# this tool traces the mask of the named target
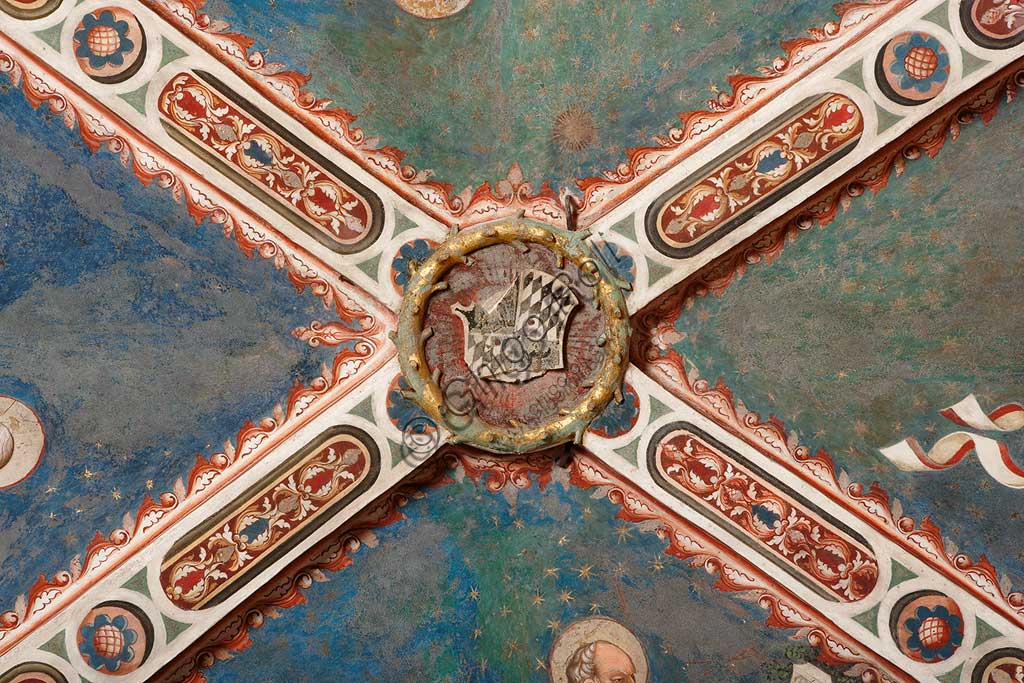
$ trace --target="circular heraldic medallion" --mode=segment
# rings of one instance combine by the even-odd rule
[[[400,364],[412,396],[433,420],[453,434],[450,441],[471,444],[495,453],[524,453],[578,439],[620,391],[628,363],[629,319],[621,284],[579,234],[520,219],[477,227],[457,232],[412,270],[399,313],[398,347]]]

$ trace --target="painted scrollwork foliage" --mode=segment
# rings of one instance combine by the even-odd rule
[[[272,482],[258,493],[246,494],[219,519],[208,524],[199,536],[177,544],[162,564],[161,579],[167,598],[182,609],[199,609],[223,601],[254,572],[313,532],[328,516],[370,486],[378,474],[380,455],[374,441],[364,432],[353,427],[342,426],[330,430],[302,449],[274,474],[267,478]]]
[[[454,479],[467,478],[511,500],[532,486],[573,485],[614,506],[619,519],[656,534],[668,555],[715,576],[715,586],[764,608],[767,625],[788,630],[814,647],[820,660],[871,682],[915,683],[874,642],[840,626],[831,607],[870,598],[883,572],[866,538],[692,425],[676,422],[661,430],[651,442],[646,465],[660,490],[646,491],[608,464],[618,461],[568,446],[531,454],[493,454],[447,446],[269,581],[228,611],[222,603],[374,484],[383,464],[373,437],[353,427],[335,429],[316,439],[176,543],[160,564],[160,595],[184,612],[222,606],[215,623],[153,679],[177,683],[204,682],[203,669],[249,646],[251,633],[279,610],[304,602],[303,591],[351,564],[358,550],[375,545],[374,530],[401,520],[406,502]],[[142,182],[170,190],[196,221],[218,224],[246,256],[270,260],[302,294],[308,288],[328,313],[293,329],[290,343],[333,350],[333,361],[308,387],[296,384],[270,417],[245,425],[220,453],[198,461],[187,478],[155,499],[147,496],[136,515],[106,537],[98,534],[67,571],[39,579],[11,611],[0,614],[0,656],[69,605],[319,415],[385,365],[398,352],[386,335],[397,322],[394,314],[364,291],[277,230],[254,210],[154,144],[125,121],[47,67],[43,60],[0,33],[0,68],[36,107],[46,104],[95,151],[106,146]],[[828,222],[856,196],[883,188],[892,172],[923,153],[933,155],[974,116],[987,120],[1024,79],[1019,63],[957,98],[955,111],[938,111],[788,216],[745,240],[629,319],[624,297],[616,312],[623,339],[595,336],[592,347],[612,347],[618,364],[603,392],[624,395],[605,413],[608,395],[574,434],[577,439],[626,439],[647,409],[641,383],[623,384],[629,359],[690,407],[755,447],[836,503],[851,522],[956,580],[959,591],[1024,627],[1024,594],[1012,592],[984,557],[977,561],[951,548],[928,518],[918,525],[880,487],[853,484],[825,452],[812,453],[776,418],[750,413],[723,383],[712,385],[672,347],[681,310],[709,292],[719,295],[752,264],[770,261],[799,233]],[[158,93],[159,126],[232,181],[339,255],[368,249],[383,234],[384,206],[375,193],[207,72],[180,71]],[[404,153],[363,135],[351,114],[306,91],[308,78],[269,61],[248,39],[202,13],[203,0],[142,0],[143,4],[200,45],[255,91],[339,153],[351,159],[397,194],[460,235],[459,228],[511,216],[562,224],[573,212],[548,183],[532,183],[513,162],[505,179],[460,193],[404,162]],[[860,143],[865,125],[860,109],[845,95],[829,94],[802,103],[798,110],[660,197],[646,225],[651,244],[673,259],[696,253]],[[756,76],[738,75],[706,111],[680,114],[681,124],[599,177],[581,179],[580,226],[592,223],[878,25],[910,5],[910,0],[870,0],[839,5],[840,20],[784,45],[785,54]],[[924,664],[951,659],[965,642],[964,614],[950,598],[928,594],[896,615],[893,639],[905,656]],[[88,615],[78,634],[79,653],[94,670],[118,676],[143,666],[154,642],[152,627],[110,610]],[[946,87],[950,58],[927,34],[901,34],[885,46],[884,75],[905,100],[915,89],[926,102]],[[1024,41],[1017,0],[963,0],[968,35],[984,48],[1001,49]],[[435,245],[420,235],[389,236],[398,252],[390,285],[406,287]],[[388,396],[363,403],[401,430],[411,422],[401,384],[379,375]],[[620,277],[631,281],[647,271],[641,255],[622,253]],[[106,20],[100,11],[75,41],[92,69],[89,32]],[[987,662],[986,683],[1002,683],[1011,660]],[[677,513],[679,500],[715,523],[703,528]],[[125,54],[142,43],[111,25]],[[472,367],[469,357],[440,335],[433,341]],[[755,554],[729,546],[728,538],[743,542],[774,566],[747,559]],[[387,262],[359,263],[388,280]],[[517,386],[533,378],[505,372],[500,380]],[[13,5],[39,5],[43,0],[0,0],[0,10]],[[395,481],[410,463],[384,463]],[[437,331],[424,329],[412,337],[421,345]],[[447,283],[431,282],[430,294],[447,290]],[[469,3],[447,3],[454,15]],[[427,3],[403,4],[413,14]]]
[[[775,123],[753,136],[756,141],[738,152],[728,154],[725,160],[713,162],[713,169],[698,172],[694,178],[685,180],[653,203],[646,217],[648,237],[656,249],[673,258],[683,258],[696,254],[743,222],[745,216],[775,201],[852,150],[863,131],[863,121],[859,108],[845,96],[832,94],[799,105],[782,117],[783,124]]]
[[[512,163],[506,179],[455,194],[452,185],[432,179],[432,174],[405,163],[405,151],[381,145],[354,124],[356,116],[307,90],[309,77],[270,61],[265,53],[251,50],[252,40],[202,12],[204,0],[143,0],[146,5],[192,37],[264,95],[303,122],[313,133],[351,157],[405,198],[444,223],[468,225],[513,216],[522,211],[527,217],[563,225],[566,219],[558,195],[547,183],[537,184],[525,179],[518,164]],[[576,180],[583,195],[579,224],[587,226],[710,140],[759,108],[809,70],[867,34],[873,27],[909,5],[908,0],[855,0],[835,6],[839,19],[809,30],[807,36],[783,42],[783,54],[755,74],[739,74],[729,77],[730,91],[720,92],[704,111],[680,113],[680,125],[655,138],[655,145],[627,150],[627,160],[597,176]]]
[[[835,499],[916,557],[943,567],[971,594],[1018,625],[1024,626],[1024,594],[1014,590],[985,557],[972,558],[956,550],[943,536],[939,528],[928,518],[919,522],[910,517],[876,483],[867,488],[839,472],[832,458],[825,451],[811,452],[776,416],[765,417],[747,410],[721,381],[713,383],[701,377],[697,368],[671,348],[675,323],[683,311],[708,294],[719,296],[752,265],[770,263],[788,243],[813,227],[827,225],[857,197],[884,189],[894,171],[900,176],[908,163],[925,155],[935,157],[949,139],[956,140],[962,127],[976,120],[991,121],[1003,100],[1012,100],[1024,81],[1024,72],[1017,63],[994,75],[958,97],[949,108],[939,110],[905,133],[897,143],[876,153],[790,215],[769,226],[681,282],[634,316],[633,362],[673,394],[737,433]]]
[[[659,430],[652,439],[648,457],[650,470],[660,485],[681,499],[698,501],[707,509],[761,543],[760,552],[784,560],[782,566],[802,580],[809,579],[836,598],[845,601],[856,601],[867,597],[876,586],[879,574],[878,563],[863,539],[827,520],[806,501],[795,500],[776,486],[772,480],[749,465],[741,465],[741,458],[695,427],[686,423],[670,423]]]
[[[307,289],[351,328],[361,332],[338,350],[331,367],[307,386],[296,384],[271,416],[242,426],[234,443],[226,441],[223,451],[198,462],[184,482],[180,479],[174,489],[155,498],[147,494],[135,516],[126,515],[124,526],[106,535],[97,533],[80,557],[72,559],[69,570],[37,580],[11,610],[0,613],[0,651],[7,651],[42,621],[40,615],[72,601],[77,593],[121,564],[138,547],[168,527],[177,518],[242,473],[258,456],[273,447],[299,424],[320,411],[323,397],[343,387],[353,386],[362,373],[381,363],[391,347],[385,336],[389,318],[365,303],[364,294],[346,283],[327,279],[285,239],[148,141],[134,133],[106,109],[78,95],[14,42],[0,35],[0,69],[35,108],[46,104],[70,128],[75,128],[93,153],[106,146],[145,185],[154,184],[170,191],[175,199],[184,200],[189,213],[198,224],[207,219],[223,228],[226,237],[232,238],[246,257],[260,256],[281,269],[300,295]]]
[[[288,208],[284,214],[331,249],[344,253],[362,250],[379,237],[383,220],[383,210],[380,200],[363,185],[269,119],[254,111],[246,111],[251,105],[240,103],[240,98],[209,74],[181,73],[172,78],[161,93],[159,107],[169,131],[176,137],[267,194]]]
[[[833,626],[822,626],[813,608],[808,607],[769,579],[761,570],[740,557],[720,541],[674,514],[612,469],[589,454],[577,453],[570,465],[570,479],[574,485],[594,491],[622,509],[618,516],[628,522],[642,525],[667,541],[665,553],[719,576],[715,586],[720,590],[737,593],[742,599],[753,601],[768,612],[766,624],[774,628],[795,629],[794,638],[801,638],[817,649],[819,659],[826,664],[846,667],[872,682],[913,681],[908,676],[868,653]]]
[[[1024,4],[1019,0],[960,0],[960,17],[962,25],[968,37],[980,46],[991,49],[1008,49],[1024,42]]]

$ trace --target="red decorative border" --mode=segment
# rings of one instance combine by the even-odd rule
[[[680,399],[784,465],[919,559],[941,570],[984,603],[1019,626],[1024,627],[1024,592],[1013,592],[984,555],[976,560],[947,546],[938,527],[927,517],[920,523],[902,514],[901,505],[891,505],[889,495],[875,482],[866,493],[862,484],[851,483],[844,473],[837,474],[833,459],[823,450],[814,453],[797,442],[780,419],[770,415],[766,420],[738,404],[730,389],[720,381],[714,387],[693,368],[687,371],[684,359],[667,344],[676,319],[700,297],[713,293],[720,297],[735,278],[742,276],[749,264],[770,263],[794,237],[814,226],[828,224],[857,197],[869,190],[876,193],[886,186],[893,171],[901,176],[907,161],[937,154],[948,138],[957,139],[961,127],[979,118],[986,124],[994,117],[1003,98],[1011,102],[1018,86],[1024,85],[1024,60],[1019,61],[967,92],[908,131],[897,142],[873,156],[788,217],[766,228],[667,292],[634,316],[633,361],[645,372]]]
[[[36,108],[46,103],[70,129],[77,127],[83,140],[95,154],[105,145],[146,186],[154,183],[169,190],[176,199],[184,198],[188,211],[198,224],[205,219],[222,226],[227,237],[233,238],[247,258],[257,254],[282,269],[299,294],[307,288],[343,320],[357,323],[363,331],[359,341],[336,356],[332,367],[306,387],[297,382],[290,391],[284,407],[277,405],[272,415],[255,425],[248,421],[238,433],[235,446],[226,441],[223,452],[198,460],[185,483],[179,480],[172,491],[160,495],[157,501],[147,495],[135,516],[125,515],[124,526],[105,537],[98,533],[88,545],[83,558],[73,557],[69,569],[48,578],[42,574],[11,611],[0,613],[0,655],[5,652],[131,556],[137,550],[242,473],[305,422],[322,412],[335,396],[346,394],[395,353],[385,334],[394,324],[393,314],[360,289],[346,282],[331,282],[319,274],[327,268],[201,178],[57,74],[0,31],[0,73],[6,73],[14,86],[20,85],[27,100]]]
[[[728,77],[732,93],[720,92],[717,99],[708,101],[708,110],[678,114],[683,127],[670,129],[668,136],[657,138],[659,145],[628,150],[629,161],[599,176],[576,181],[584,193],[581,221],[588,225],[640,190],[657,177],[697,151],[715,138],[747,118],[808,74],[867,35],[878,26],[911,4],[914,0],[852,0],[834,5],[839,20],[808,30],[808,36],[782,42],[784,56],[776,57],[769,66],[759,68],[760,75],[736,75]]]
[[[669,423],[653,437],[651,448],[655,449],[648,461],[652,476],[670,492],[674,489],[686,497],[700,502],[705,510],[725,524],[736,528],[759,544],[762,554],[775,556],[844,602],[855,602],[868,597],[877,585],[879,574],[878,561],[870,549],[836,525],[812,511],[729,455],[726,450],[686,423]],[[779,524],[765,524],[752,512],[755,505],[776,515]]]
[[[514,458],[495,459],[462,447],[448,447],[348,523],[342,529],[326,538],[297,560],[252,598],[246,601],[200,638],[156,675],[153,683],[206,683],[207,679],[203,671],[218,662],[228,659],[252,645],[250,631],[263,625],[267,618],[280,616],[279,610],[305,603],[303,592],[317,582],[327,581],[325,571],[338,571],[351,565],[353,555],[364,545],[375,546],[374,530],[406,519],[401,510],[411,499],[424,497],[426,489],[440,487],[454,482],[452,468],[457,476],[465,475],[477,483],[482,481],[488,491],[498,493],[509,487],[526,490],[535,480],[542,489],[550,482],[553,459],[548,453]]]
[[[183,610],[196,610],[221,600],[237,586],[244,585],[246,574],[254,574],[269,555],[291,539],[300,539],[304,528],[306,536],[328,517],[331,509],[353,499],[370,485],[379,470],[379,455],[362,434],[342,430],[311,448],[305,447],[299,453],[302,459],[273,479],[255,497],[231,504],[227,518],[213,518],[199,537],[182,547],[176,546],[162,559],[160,585],[170,602]],[[263,519],[267,526],[263,532],[251,530],[255,519]]]
[[[558,196],[546,182],[538,188],[524,180],[519,164],[513,164],[506,180],[453,194],[453,185],[430,179],[432,174],[403,163],[405,151],[381,145],[353,125],[356,116],[305,90],[310,77],[284,68],[281,64],[269,62],[262,52],[251,50],[253,39],[229,30],[228,24],[201,12],[206,0],[140,0],[145,5],[164,18],[271,101],[327,143],[338,149],[410,202],[444,223],[469,225],[523,213],[528,217],[561,224],[566,219]],[[578,179],[577,184],[584,194],[579,219],[582,227],[592,223],[671,167],[747,117],[810,72],[868,34],[872,29],[909,5],[913,0],[855,0],[835,5],[839,19],[808,31],[809,36],[781,43],[785,55],[776,58],[756,75],[737,75],[729,77],[730,93],[723,92],[708,103],[708,110],[680,113],[681,125],[656,138],[657,145],[627,150],[628,159],[600,176]]]
[[[453,482],[455,477],[467,476],[493,493],[529,489],[535,481],[542,490],[552,479],[557,451],[512,458],[493,458],[484,453],[463,447],[447,447],[445,451],[344,526],[295,562],[270,584],[235,610],[156,675],[154,683],[207,683],[203,670],[251,646],[251,629],[261,627],[268,617],[280,616],[278,610],[306,602],[302,592],[316,581],[327,581],[324,571],[337,571],[352,564],[351,556],[363,546],[375,543],[373,530],[404,520],[401,509],[412,498],[423,497],[425,488],[439,487]],[[722,547],[719,542],[686,523],[586,452],[575,451],[569,464],[569,483],[585,490],[595,488],[621,509],[617,517],[633,523],[656,524],[655,532],[669,543],[665,553],[720,576],[714,586],[725,592],[736,592],[769,611],[766,623],[773,627],[799,630],[793,638],[802,638],[819,649],[823,663],[850,666],[856,675],[867,674],[867,681],[914,683],[914,679],[901,672],[885,659],[862,655],[855,644],[829,620],[777,586],[767,575]]]
[[[774,195],[782,195],[786,186],[824,167],[851,149],[861,137],[864,127],[862,114],[855,103],[844,95],[830,94],[816,100],[771,129],[760,134],[744,149],[718,161],[713,170],[691,180],[684,188],[666,193],[653,204],[648,214],[648,234],[656,248],[666,253],[683,255],[700,250],[739,222],[738,218]],[[772,155],[778,155],[778,166],[770,171],[761,172],[759,164]]]
[[[374,241],[384,220],[379,201],[372,205],[368,191],[360,191],[350,179],[346,180],[338,169],[333,170],[318,162],[299,146],[284,139],[279,131],[273,130],[242,109],[227,93],[188,72],[173,75],[158,96],[158,108],[164,121],[193,145],[253,184],[288,212],[288,219],[324,238],[331,249],[346,248],[356,251]],[[268,164],[254,160],[251,150],[253,146],[269,157]]]
[[[793,638],[805,638],[809,644],[819,649],[819,657],[824,663],[837,666],[850,665],[855,667],[857,675],[865,674],[865,681],[902,681],[914,683],[915,679],[884,658],[874,654],[862,654],[858,648],[867,649],[846,634],[823,614],[803,602],[754,565],[735,554],[719,540],[679,517],[655,500],[648,494],[590,454],[579,451],[571,463],[570,482],[583,489],[595,488],[607,499],[621,508],[617,516],[625,521],[648,525],[654,522],[657,535],[668,542],[665,553],[719,576],[714,587],[724,592],[734,592],[770,611],[765,624],[776,628],[798,629]]]
[[[87,548],[85,564],[74,560],[71,571],[37,582],[21,609],[0,615],[0,653],[9,649],[41,621],[33,617],[45,608],[50,616],[126,558],[125,548],[145,534],[155,535],[198,504],[199,493],[216,491],[246,468],[231,466],[271,447],[293,429],[318,398],[336,389],[346,391],[363,379],[357,372],[374,358],[383,363],[394,351],[382,334],[393,319],[383,310],[373,312],[377,320],[341,290],[346,286],[364,301],[370,298],[352,286],[331,284],[294,254],[298,247],[284,239],[272,239],[273,230],[257,220],[237,219],[248,212],[160,151],[119,119],[54,74],[0,32],[0,71],[7,72],[35,107],[45,102],[72,127],[77,124],[86,143],[95,151],[105,144],[147,185],[155,181],[185,201],[196,222],[206,218],[222,226],[246,254],[274,260],[301,293],[306,286],[345,319],[374,320],[363,342],[335,359],[333,371],[308,387],[294,386],[284,407],[256,426],[247,423],[239,433],[237,450],[228,444],[222,453],[198,462],[188,481],[156,501],[146,498],[135,519],[106,538],[99,536]],[[493,191],[487,183],[474,192],[453,197],[450,186],[429,180],[429,174],[401,164],[403,153],[391,148],[372,148],[349,114],[301,90],[307,78],[268,63],[260,52],[249,53],[250,41],[199,13],[202,0],[144,0],[285,110],[299,118],[319,136],[348,154],[413,202],[447,222],[473,223],[523,211],[529,216],[557,222],[563,214],[555,193],[545,184],[536,193],[517,167]],[[601,178],[583,179],[585,222],[591,222],[664,171],[752,112],[802,76],[866,34],[872,28],[909,4],[909,0],[877,0],[839,6],[842,19],[808,38],[784,45],[789,55],[760,76],[734,77],[732,95],[721,96],[709,111],[682,115],[683,129],[675,129],[655,147],[630,151],[630,161]],[[1002,595],[988,561],[946,554],[938,530],[926,519],[918,531],[913,520],[890,512],[887,494],[874,487],[867,495],[856,485],[843,492],[829,457],[788,443],[783,425],[772,417],[765,423],[755,414],[739,412],[727,387],[710,388],[706,381],[688,377],[681,359],[659,358],[644,364],[660,382],[672,377],[696,403],[753,436],[762,449],[787,458],[818,479],[814,484],[827,492],[833,489],[854,509],[888,532],[898,530],[901,543],[948,564],[969,588],[974,580],[979,594],[1005,600],[986,601],[1002,611],[1009,606],[1017,623],[1024,619],[1024,595]],[[814,220],[826,222],[852,197],[886,185],[891,167],[901,170],[905,158],[916,158],[922,150],[933,155],[943,143],[947,133],[976,115],[991,118],[1003,89],[1009,94],[1023,79],[1019,71],[995,88],[987,104],[983,92],[927,135],[883,159],[873,157],[875,172],[867,171],[830,195],[823,195],[774,241],[767,230],[725,277],[721,289],[749,262],[769,260],[795,231],[808,229]],[[531,468],[508,468],[500,475],[481,465],[478,473],[491,481],[528,482]],[[32,68],[44,72],[68,91],[62,94]],[[827,636],[810,635],[834,652]]]

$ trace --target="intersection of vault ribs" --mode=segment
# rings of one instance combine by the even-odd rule
[[[1003,458],[1013,458],[1022,448],[1014,425],[993,423],[1014,412],[1021,390],[1003,363],[1016,364],[1012,351],[976,347],[965,352],[960,335],[942,336],[943,308],[949,308],[974,330],[1015,324],[1012,292],[998,259],[1014,259],[1016,239],[1002,236],[995,226],[1012,228],[1018,207],[1003,194],[992,194],[990,178],[1020,172],[1013,161],[1016,131],[1012,117],[994,118],[1001,101],[1011,99],[1024,78],[1019,60],[959,96],[785,217],[746,239],[657,298],[634,316],[633,361],[665,389],[870,523],[897,544],[928,563],[1019,627],[1024,625],[1024,596],[987,561],[1021,578],[1020,558],[1000,538],[1012,537],[1016,506],[1009,476],[996,467],[967,462],[948,472],[932,460],[933,475],[900,470],[880,450],[897,440],[911,445],[927,463],[924,449],[945,432],[932,419],[947,418],[947,431],[959,426],[1001,431]],[[822,450],[813,454],[775,415],[786,419],[807,438],[824,444],[857,480],[880,478],[904,500],[892,499],[876,482],[867,493]],[[876,326],[882,335],[903,340],[883,350],[882,361],[853,348],[833,348],[848,334],[859,338],[860,349],[871,348]],[[934,287],[913,291],[900,278],[916,280],[928,273],[952,284],[945,299]],[[956,382],[934,381],[936,357],[946,369],[960,364],[970,376]],[[982,136],[994,151],[982,156],[969,140],[938,153],[948,138]],[[941,535],[932,518],[969,547],[963,552]],[[967,490],[983,489],[993,503],[983,510]],[[856,197],[885,188],[894,169],[901,177],[875,199]],[[921,378],[899,374],[922,358]],[[850,215],[844,226],[826,224],[840,221],[840,207]],[[876,362],[876,370],[862,371],[859,362]],[[998,348],[1001,335],[981,335]],[[957,292],[983,282],[985,291]],[[961,127],[979,118],[990,126]],[[933,327],[921,320],[920,310],[927,311]],[[857,395],[865,396],[866,405],[852,405]],[[886,377],[893,372],[900,377],[889,387]],[[823,227],[813,235],[801,234],[818,224]],[[716,386],[700,375],[720,378]],[[984,441],[975,436],[966,449]],[[915,332],[925,340],[914,347]],[[967,259],[981,272],[971,273]]]
[[[314,338],[319,339],[314,335],[309,339],[311,340]],[[262,152],[265,152],[265,148],[260,147],[262,148],[260,149],[264,151]],[[253,153],[258,157],[260,155],[257,153]],[[767,169],[768,173],[769,172],[773,169]],[[309,326],[310,328],[314,328],[316,326]],[[335,336],[331,338],[333,338],[337,336],[336,334]],[[270,145],[271,147],[274,145]]]

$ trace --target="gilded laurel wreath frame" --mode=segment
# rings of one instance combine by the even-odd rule
[[[628,351],[631,329],[622,283],[599,258],[594,256],[584,241],[590,233],[568,231],[520,219],[506,222],[484,225],[454,233],[423,263],[415,267],[400,306],[396,341],[401,372],[411,389],[406,395],[420,406],[428,416],[449,433],[449,442],[470,444],[494,453],[526,453],[571,441],[579,442],[592,421],[598,417],[612,399],[621,396],[621,386],[629,361]],[[597,343],[605,357],[599,368],[586,382],[590,389],[573,408],[561,411],[557,417],[543,424],[508,428],[493,425],[481,419],[472,407],[467,411],[453,411],[445,397],[440,369],[429,370],[424,346],[434,331],[423,324],[429,300],[434,293],[447,289],[446,275],[454,266],[467,264],[472,253],[492,245],[536,243],[554,252],[560,260],[568,260],[593,278],[594,300],[603,314],[605,327]]]

